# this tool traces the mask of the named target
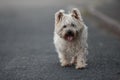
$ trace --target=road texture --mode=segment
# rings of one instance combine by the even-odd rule
[[[54,19],[54,13],[60,9],[62,8],[66,9],[63,7],[58,7],[50,6],[52,7],[31,8],[17,8],[5,9],[0,11],[0,80],[120,80],[120,41],[115,37],[110,35],[96,27],[95,23],[89,18],[84,16],[84,20],[87,25],[88,25],[89,31],[89,35],[88,42],[89,46],[88,65],[86,69],[81,70],[77,70],[73,67],[75,66],[70,67],[62,68],[59,63],[58,57],[53,44]]]

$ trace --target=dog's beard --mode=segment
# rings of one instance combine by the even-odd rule
[[[71,35],[70,33],[69,35],[68,32],[64,31],[59,31],[59,33],[57,33],[60,37],[61,38],[67,41],[71,42],[76,40],[79,34],[79,32],[77,31],[72,31]]]
[[[68,34],[67,31],[60,31],[57,33],[59,36],[61,38],[69,42],[72,42],[78,39],[81,34],[82,30],[82,29],[78,30],[74,30],[73,29],[72,34]]]

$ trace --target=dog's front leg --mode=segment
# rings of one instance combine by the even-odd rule
[[[76,63],[77,61],[76,65],[76,69],[78,69],[85,68],[87,64],[86,65],[86,61],[87,49],[85,48],[83,49],[78,53]]]
[[[69,61],[65,53],[63,53],[59,52],[58,54],[60,62],[62,67],[65,67],[70,65]]]

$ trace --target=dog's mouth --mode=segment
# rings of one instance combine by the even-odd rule
[[[65,35],[64,39],[65,37],[65,41],[66,40],[70,42],[74,40],[74,34],[72,35]]]

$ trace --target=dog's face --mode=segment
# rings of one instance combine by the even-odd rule
[[[76,40],[74,39],[78,39],[77,38],[80,34],[81,30],[82,32],[83,26],[83,22],[81,16],[81,15],[78,9],[75,8],[73,9],[72,10],[69,14],[65,14],[64,11],[65,10],[62,10],[58,11],[55,15],[55,31],[59,36],[67,41],[71,41],[69,42]]]

